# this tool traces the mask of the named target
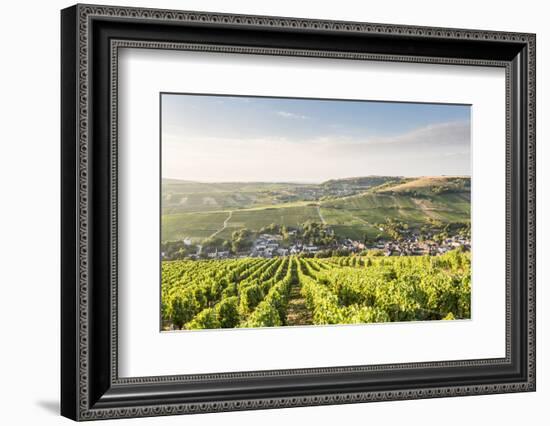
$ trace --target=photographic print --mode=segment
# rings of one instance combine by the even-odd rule
[[[337,325],[392,322],[470,319],[471,291],[471,130],[470,105],[170,93],[161,93],[161,183],[161,239],[160,243],[161,279],[161,327],[162,331],[213,329]]]
[[[536,391],[536,33],[419,26],[77,4],[61,11],[61,344],[61,415],[76,421],[439,398]]]

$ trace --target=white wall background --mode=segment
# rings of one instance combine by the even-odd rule
[[[0,184],[2,201],[0,211],[0,396],[2,425],[28,424],[69,424],[68,420],[58,416],[59,392],[59,108],[59,10],[73,3],[65,1],[53,0],[46,2],[30,1],[10,2],[2,6],[0,86]],[[122,4],[136,6],[390,23],[531,32],[537,33],[538,159],[538,388],[537,393],[378,403],[146,419],[108,421],[102,424],[214,425],[303,424],[329,425],[354,423],[461,426],[486,422],[502,425],[512,425],[525,423],[544,424],[550,399],[550,317],[549,313],[550,294],[546,286],[550,273],[550,250],[545,242],[550,238],[550,227],[546,219],[550,214],[549,192],[546,188],[550,183],[550,151],[547,143],[550,127],[544,120],[550,113],[548,79],[550,72],[550,30],[543,1],[480,1],[464,0],[452,3],[428,0],[373,2],[352,1],[242,0],[150,0],[114,1],[103,0],[102,4]]]

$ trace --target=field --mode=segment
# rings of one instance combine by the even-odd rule
[[[162,262],[162,313],[163,329],[206,329],[370,323],[404,321],[470,319],[470,252],[455,250],[440,256],[393,257],[347,256],[320,259],[289,256],[269,259],[255,258],[217,260],[182,260]]]
[[[163,215],[162,220],[162,240],[180,240],[187,238],[199,241],[208,237],[223,227],[224,221],[229,214],[225,212],[201,212],[199,213],[179,213],[171,215]]]
[[[309,220],[319,221],[319,216],[315,206],[302,205],[304,206],[289,206],[250,210],[234,211],[231,223],[238,227],[245,227],[256,230],[273,223],[275,224],[295,227]]]
[[[198,244],[211,237],[229,239],[234,231],[245,228],[255,232],[266,226],[273,224],[296,227],[308,221],[315,221],[331,227],[338,237],[361,241],[367,238],[374,238],[381,233],[378,225],[389,219],[403,223],[412,228],[418,228],[436,221],[443,223],[470,223],[470,179],[465,177],[438,177],[413,178],[387,177],[370,177],[334,180],[318,184],[276,183],[205,183],[171,180],[162,180],[162,241],[171,241],[188,239]]]
[[[372,238],[378,231],[376,224],[384,223],[388,218],[406,223],[411,227],[417,227],[421,226],[431,219],[443,222],[469,222],[470,209],[469,194],[461,192],[448,194],[434,195],[422,198],[404,194],[371,193],[322,202],[321,207],[321,212],[327,224],[335,226],[336,231],[347,237],[361,239],[365,234]]]
[[[233,182],[209,183],[167,179],[162,179],[162,200],[163,214],[170,214],[186,212],[225,211],[282,205],[299,201],[312,201],[324,196],[331,196],[354,195],[388,182],[402,183],[403,179],[392,177],[372,177],[331,180],[320,184],[261,182]]]

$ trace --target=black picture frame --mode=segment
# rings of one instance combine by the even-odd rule
[[[347,22],[86,5],[76,5],[61,11],[61,136],[62,245],[61,310],[61,414],[75,420],[83,420],[286,407],[529,391],[535,391],[535,34]],[[336,58],[494,66],[506,68],[506,150],[506,239],[507,325],[506,357],[496,359],[302,369],[185,376],[119,378],[117,371],[117,174],[116,128],[117,48],[126,46],[166,49],[190,48],[271,55],[292,55]]]

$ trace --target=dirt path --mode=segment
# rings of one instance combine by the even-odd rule
[[[418,199],[412,198],[412,201],[429,217],[433,219],[440,220],[441,220],[441,216],[437,213],[435,208],[428,207],[424,201]]]
[[[232,216],[233,211],[229,211],[229,213],[228,217],[224,220],[223,225],[223,227],[212,234],[207,238],[212,238],[227,228],[228,223],[230,220]]]
[[[290,298],[288,304],[286,322],[288,326],[305,325],[312,325],[313,323],[312,314],[306,306],[304,297],[300,294],[300,287],[299,283],[294,283],[291,289]]]
[[[327,223],[323,216],[322,215],[320,208],[320,205],[317,205],[317,211],[320,219],[322,223],[326,225]]]
[[[359,217],[352,214],[349,215],[352,217],[352,218],[357,220],[365,224],[370,225],[368,221],[364,219]]]

